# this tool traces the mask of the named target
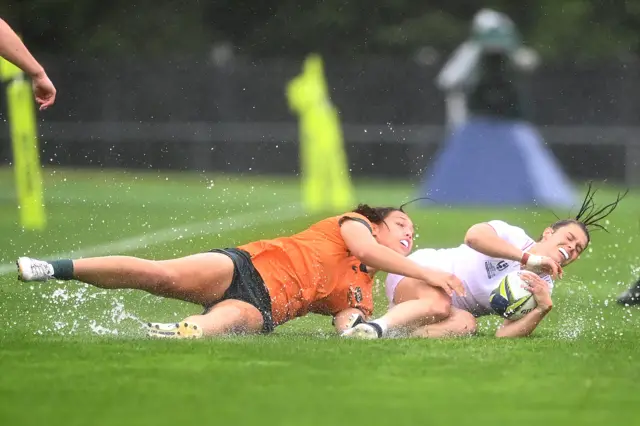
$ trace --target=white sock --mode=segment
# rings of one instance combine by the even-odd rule
[[[388,330],[388,326],[387,321],[381,318],[371,321],[368,322],[373,323],[374,323],[378,325],[381,328],[383,337],[387,335]]]

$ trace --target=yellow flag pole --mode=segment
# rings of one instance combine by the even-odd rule
[[[347,210],[353,206],[354,192],[350,178],[342,131],[337,110],[330,101],[321,57],[313,53],[306,58],[302,73],[294,78],[287,87],[286,92],[290,107],[299,117],[301,172],[303,204],[308,212],[338,211]]]
[[[24,73],[16,66],[0,57],[0,78],[6,86],[8,113],[13,152],[14,169],[20,214],[20,223],[23,228],[33,230],[40,230],[46,227],[46,216],[43,195],[43,188],[35,112],[32,88],[28,80],[24,78]]]

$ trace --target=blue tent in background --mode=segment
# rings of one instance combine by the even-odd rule
[[[428,197],[439,204],[451,205],[530,206],[569,208],[576,204],[572,186],[552,152],[548,149],[539,133],[526,117],[530,101],[524,97],[522,83],[537,66],[538,61],[536,52],[524,46],[513,21],[505,14],[489,9],[482,9],[473,18],[470,37],[455,50],[439,74],[435,84],[446,93],[447,120],[450,131],[437,156],[425,172],[420,192],[420,197]]]
[[[420,197],[429,197],[438,204],[451,205],[484,205],[539,206],[562,208],[569,208],[575,206],[576,201],[572,186],[554,155],[546,146],[541,136],[531,124],[525,121],[482,117],[475,116],[456,128],[444,142],[442,148],[424,175],[420,193]]]

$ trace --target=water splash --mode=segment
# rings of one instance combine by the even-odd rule
[[[44,317],[41,321],[42,325],[34,333],[41,335],[60,335],[67,336],[80,334],[111,335],[115,336],[122,335],[134,335],[134,328],[142,328],[146,323],[125,307],[124,296],[114,297],[113,292],[101,291],[95,291],[88,284],[77,288],[62,287],[40,293],[44,303],[40,311]],[[94,303],[103,304],[105,300],[110,300],[110,307],[96,310],[90,305]]]

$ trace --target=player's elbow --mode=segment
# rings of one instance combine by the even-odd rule
[[[468,229],[465,235],[464,239],[464,243],[469,247],[474,248],[478,246],[487,234],[488,229],[487,228],[491,229],[489,225],[483,223],[479,223],[472,226]]]
[[[468,246],[472,248],[476,246],[478,243],[481,237],[477,228],[477,224],[469,228],[465,235],[464,239],[464,243]]]

